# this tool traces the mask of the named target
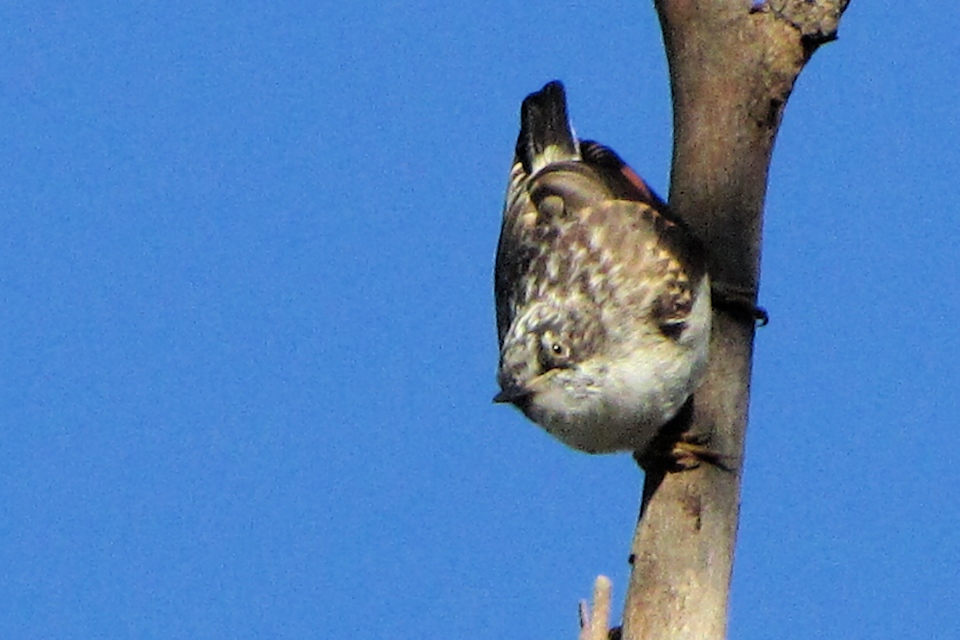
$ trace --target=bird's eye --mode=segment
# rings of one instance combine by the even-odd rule
[[[544,335],[541,343],[540,358],[541,365],[545,371],[560,368],[565,368],[570,366],[570,350],[567,344],[555,335]]]

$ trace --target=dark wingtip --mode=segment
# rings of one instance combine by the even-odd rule
[[[558,103],[562,105],[565,113],[566,109],[566,101],[565,88],[563,84],[560,80],[552,80],[544,85],[539,92],[537,92],[528,97],[538,96],[547,101],[553,103]]]
[[[516,147],[516,157],[522,162],[527,173],[531,173],[534,159],[550,146],[557,146],[572,155],[576,153],[576,142],[570,129],[564,85],[558,80],[553,80],[544,85],[542,89],[527,96],[523,101],[521,108],[521,128]]]
[[[553,80],[544,85],[540,90],[527,95],[523,101],[521,108],[521,119],[545,111],[554,110],[566,116],[566,97],[564,85],[560,80]]]

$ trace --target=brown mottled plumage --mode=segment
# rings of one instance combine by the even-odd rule
[[[524,100],[521,110],[521,126],[506,201],[495,271],[496,313],[501,354],[498,378],[502,391],[494,400],[513,403],[535,422],[572,447],[587,451],[644,450],[662,425],[674,416],[693,392],[705,366],[710,327],[710,291],[702,249],[683,224],[669,214],[664,202],[611,150],[595,142],[575,140],[568,123],[563,86],[554,81]]]

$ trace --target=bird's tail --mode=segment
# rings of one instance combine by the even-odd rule
[[[516,157],[521,163],[529,176],[548,164],[559,161],[580,159],[579,147],[569,121],[564,87],[560,81],[552,81],[544,86],[540,91],[528,95],[522,103],[521,112],[521,128],[516,147]]]

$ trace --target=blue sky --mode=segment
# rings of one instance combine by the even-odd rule
[[[565,80],[578,133],[611,144],[662,193],[667,187],[671,141],[669,91],[656,17],[649,3],[568,3],[312,2],[70,3],[37,1],[0,4],[0,305],[0,638],[575,638],[577,599],[588,595],[596,573],[611,575],[622,598],[641,476],[628,456],[592,457],[567,450],[507,408],[494,405],[496,352],[491,269],[520,100],[550,78]],[[960,241],[956,184],[960,162],[959,11],[931,3],[853,0],[837,41],[818,52],[796,86],[777,145],[767,200],[761,298],[774,320],[758,333],[731,627],[731,638],[949,638],[960,625],[960,509],[957,424],[960,413]]]

